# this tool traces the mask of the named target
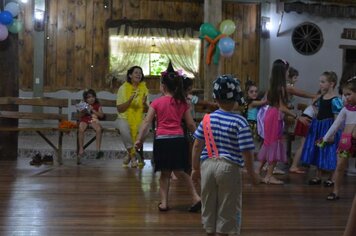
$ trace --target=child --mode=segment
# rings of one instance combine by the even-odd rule
[[[267,93],[267,100],[269,105],[265,113],[263,126],[264,138],[263,144],[258,154],[258,157],[260,164],[258,172],[260,173],[265,163],[267,162],[268,166],[266,175],[262,181],[267,184],[282,184],[284,183],[273,176],[273,171],[278,161],[279,162],[286,162],[287,160],[285,145],[283,140],[284,118],[284,114],[292,116],[296,119],[299,117],[287,108],[288,102],[288,97],[286,85],[286,79],[288,75],[289,63],[278,58],[273,64],[271,73],[269,89]]]
[[[193,162],[192,179],[198,181],[201,172],[202,222],[205,229],[208,235],[226,235],[235,233],[239,234],[240,230],[242,186],[241,180],[242,174],[242,168],[246,163],[246,168],[254,183],[259,183],[259,176],[253,172],[253,157],[254,143],[248,123],[245,118],[238,114],[233,112],[236,102],[242,98],[239,94],[239,82],[227,75],[222,75],[213,82],[213,95],[219,107],[219,109],[210,114],[205,116],[203,120],[194,134],[195,140],[193,146],[192,164]],[[211,152],[211,147],[214,151],[214,156]]]
[[[202,105],[206,106],[212,111],[213,111],[219,108],[218,107],[216,103],[203,100],[200,100],[198,96],[192,94],[193,82],[193,80],[188,77],[183,77],[183,89],[184,89],[188,104],[190,105],[191,113],[192,111],[192,114],[193,118],[195,114],[194,109],[194,105]]]
[[[252,133],[254,137],[257,137],[257,117],[258,109],[262,106],[266,104],[268,102],[265,100],[259,100],[258,97],[258,89],[256,85],[253,81],[248,80],[246,83],[245,94],[246,92],[245,106],[244,110],[244,114],[250,126]]]
[[[80,117],[78,138],[79,142],[79,151],[78,153],[81,158],[84,152],[83,144],[84,146],[84,133],[86,129],[90,126],[95,130],[96,134],[96,151],[97,149],[96,159],[100,159],[103,155],[103,151],[100,151],[101,146],[102,128],[99,122],[99,119],[103,119],[104,115],[102,108],[96,96],[96,92],[92,89],[83,91],[83,97],[84,105],[79,110]]]
[[[189,169],[188,145],[181,123],[183,117],[190,132],[195,131],[195,124],[191,115],[189,107],[187,103],[183,87],[182,77],[175,71],[170,63],[167,71],[162,72],[160,88],[163,95],[155,100],[151,103],[146,117],[143,122],[135,144],[135,148],[141,148],[147,131],[153,119],[156,117],[157,125],[155,135],[153,156],[154,154],[154,171],[161,171],[160,182],[160,194],[161,200],[158,206],[159,211],[169,211],[168,195],[171,174],[173,171],[176,177],[185,181],[192,196],[192,205],[188,211],[194,212],[199,211],[201,206],[200,198],[189,175],[185,172]]]
[[[309,125],[307,125],[298,120],[295,127],[294,134],[296,136],[300,137],[300,143],[295,153],[292,164],[289,169],[289,173],[301,174],[305,174],[305,171],[299,168],[298,166],[303,148],[305,141],[305,137],[306,137],[308,133]],[[315,116],[317,112],[316,108],[314,104],[312,104],[307,107],[303,112],[301,116],[305,117],[309,120],[312,120]]]
[[[349,158],[356,154],[356,77],[352,77],[344,83],[342,88],[346,103],[345,107],[342,109],[330,128],[323,138],[323,141],[332,143],[335,135],[342,125],[344,125],[343,130],[340,141],[338,145],[337,154],[338,152],[337,165],[334,177],[335,182],[333,192],[327,196],[327,200],[339,200],[339,191],[343,176],[345,170],[349,160]]]
[[[330,175],[328,180],[324,181],[324,186],[331,187],[333,183],[331,176],[336,167],[336,154],[337,144],[328,145],[324,148],[320,148],[315,145],[317,140],[320,140],[331,126],[334,121],[334,117],[339,113],[342,107],[342,100],[338,97],[334,91],[337,84],[337,76],[334,72],[328,71],[322,74],[320,78],[320,89],[321,95],[317,101],[318,112],[316,116],[312,121],[310,125],[303,149],[301,159],[304,164],[317,166],[316,176],[308,181],[309,185],[317,185],[321,184],[322,171],[327,171]],[[339,141],[340,134],[338,133],[335,138],[335,142]]]

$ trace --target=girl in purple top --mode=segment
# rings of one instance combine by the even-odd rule
[[[175,71],[170,63],[166,72],[162,72],[160,89],[163,94],[160,98],[155,99],[150,106],[146,117],[140,129],[135,146],[137,149],[141,149],[144,139],[144,135],[147,131],[154,118],[156,117],[157,125],[154,143],[154,148],[153,155],[155,166],[155,171],[161,171],[160,182],[160,196],[161,200],[157,207],[161,211],[169,211],[168,198],[170,177],[172,172],[179,178],[185,181],[192,196],[192,205],[188,210],[192,212],[199,211],[201,206],[200,197],[197,192],[189,175],[185,172],[189,167],[189,163],[188,146],[181,123],[183,118],[190,132],[194,132],[196,127],[189,109],[183,88],[183,78]]]

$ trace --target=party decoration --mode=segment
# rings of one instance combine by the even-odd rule
[[[209,36],[208,37],[213,39],[217,37],[220,33],[221,32],[218,32],[212,24],[208,23],[203,23],[200,28],[200,38],[203,39],[204,39],[205,36]]]
[[[20,11],[19,4],[15,2],[10,2],[6,4],[4,10],[10,12],[14,18],[15,17],[19,14]]]
[[[12,24],[13,20],[13,18],[12,14],[8,11],[2,11],[0,14],[0,23],[4,25],[8,25]]]
[[[7,26],[9,32],[14,33],[14,34],[16,33],[20,33],[18,32],[22,31],[23,27],[23,23],[19,20],[18,19],[14,19],[13,23],[11,25]]]
[[[234,52],[235,44],[234,40],[229,37],[224,37],[219,40],[218,46],[222,55],[229,55]]]
[[[236,27],[235,23],[231,20],[227,19],[227,20],[222,21],[219,28],[221,33],[226,35],[230,35],[235,32]]]
[[[209,43],[209,47],[207,53],[206,60],[206,64],[208,64],[208,66],[211,62],[212,57],[214,52],[214,50],[216,46],[216,43],[222,38],[227,36],[223,34],[221,34],[219,35],[213,39],[209,38],[211,37],[205,36],[205,38]],[[215,61],[214,62],[215,64]]]
[[[223,20],[220,25],[220,31],[216,30],[214,26],[209,23],[205,23],[201,25],[200,30],[200,34],[199,39],[205,39],[208,43],[208,49],[206,55],[206,64],[210,65],[212,58],[214,63],[214,64],[218,64],[220,56],[228,57],[232,57],[235,47],[235,42],[231,38],[226,36],[233,33],[236,28],[235,23],[231,20]],[[219,45],[216,47],[217,43]]]
[[[8,30],[6,26],[2,24],[0,24],[0,41],[1,41],[5,40],[8,36]]]

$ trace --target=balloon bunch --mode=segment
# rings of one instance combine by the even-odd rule
[[[10,2],[5,5],[4,9],[5,10],[0,12],[0,41],[1,41],[5,40],[8,36],[9,32],[12,33],[17,33],[21,31],[23,27],[23,25],[21,21],[13,17],[17,17],[20,11],[19,4],[15,2]]]
[[[235,47],[235,43],[233,39],[227,36],[233,34],[236,28],[235,23],[231,20],[225,20],[220,23],[219,32],[211,23],[203,23],[200,27],[200,34],[199,38],[204,39],[209,43],[209,45],[206,57],[206,64],[210,64],[213,57],[214,64],[218,64],[220,56],[228,57],[232,57]]]

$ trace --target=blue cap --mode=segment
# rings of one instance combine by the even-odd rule
[[[241,89],[240,85],[240,81],[232,76],[233,75],[220,75],[213,83],[213,98],[216,99],[224,101],[235,101],[239,103],[240,105],[244,103],[242,90]]]

